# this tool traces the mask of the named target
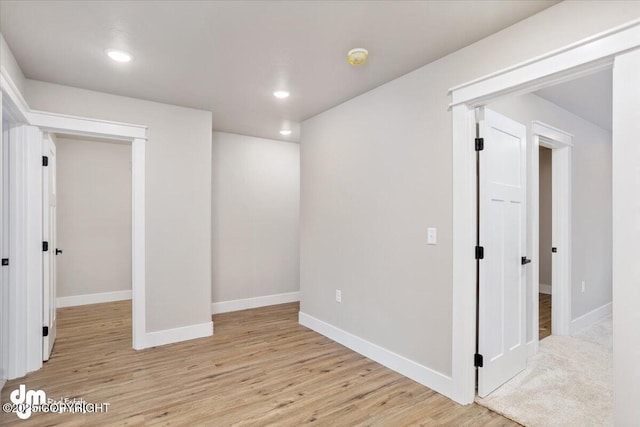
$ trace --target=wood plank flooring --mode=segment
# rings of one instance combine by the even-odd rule
[[[548,294],[544,294],[540,293],[539,296],[539,341],[551,335],[552,315],[552,296]]]
[[[131,305],[129,301],[58,309],[58,336],[51,359],[41,369],[21,379],[9,381],[2,390],[2,402],[8,402],[10,392],[23,383],[30,389],[43,389],[49,398],[76,397],[94,403],[110,402],[108,413],[84,414],[33,414],[28,421],[19,420],[15,414],[0,414],[0,425],[33,426],[69,425],[116,426],[297,426],[307,424],[323,426],[509,426],[517,424],[478,405],[462,406],[298,324],[297,317],[299,306],[295,303],[224,314],[214,316],[216,336],[139,351],[131,350]]]

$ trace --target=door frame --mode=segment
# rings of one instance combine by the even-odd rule
[[[532,328],[532,338],[529,344],[529,357],[537,353],[539,340],[539,303],[538,299],[539,287],[539,234],[540,230],[539,205],[539,146],[552,149],[552,244],[560,250],[553,255],[552,280],[552,335],[569,335],[571,316],[571,260],[572,246],[571,242],[572,212],[572,157],[573,135],[564,131],[539,121],[534,121],[531,125],[531,142],[528,166],[532,184],[529,188],[530,199],[528,232],[529,236],[528,252],[532,254],[532,267],[527,273],[529,297],[531,302],[530,321]]]
[[[3,315],[1,331],[3,348],[1,372],[3,381],[39,368],[42,363],[41,357],[42,339],[28,336],[26,331],[34,331],[41,334],[42,320],[38,315],[42,310],[42,281],[41,204],[38,200],[40,193],[35,199],[25,191],[28,186],[33,186],[38,193],[41,188],[41,177],[40,173],[41,157],[40,145],[36,143],[41,137],[41,132],[35,127],[26,125],[19,109],[14,106],[10,98],[3,91],[2,104],[2,118],[7,126],[3,125],[2,144],[7,157],[3,159],[3,176],[1,177],[3,192],[3,220],[6,233],[3,237],[3,258],[8,258],[10,264],[2,267],[2,284],[3,290],[0,294]],[[27,268],[31,259],[34,268]],[[27,298],[32,294],[35,298]]]
[[[567,81],[611,67],[618,56],[640,47],[640,19],[628,23],[543,55],[450,89],[452,120],[453,193],[453,222],[452,365],[452,390],[448,395],[458,402],[464,404],[473,403],[475,396],[475,368],[473,363],[476,343],[476,268],[474,252],[477,223],[476,212],[475,136],[475,109],[506,95],[515,96]],[[615,150],[616,134],[614,129],[613,143]],[[616,285],[616,273],[614,269],[614,289]],[[614,128],[616,122],[614,101]],[[616,73],[614,73],[614,87],[616,83]]]
[[[145,126],[31,110],[5,68],[0,67],[0,89],[2,93],[2,115],[6,114],[12,118],[14,122],[32,126],[43,132],[60,133],[89,137],[103,138],[130,142],[132,146],[132,322],[133,349],[142,349],[148,347],[146,338],[145,289],[145,181],[147,130]],[[9,331],[10,348],[9,361],[21,360],[33,353],[42,354],[42,340],[41,331],[31,327],[24,336],[15,336]],[[27,310],[27,294],[19,298],[11,316],[17,319],[24,318],[42,325],[42,310],[32,311]],[[22,188],[16,191],[15,197],[25,201],[39,199],[42,205],[41,187],[31,186],[31,188]],[[10,261],[10,271],[14,269],[14,265],[23,262],[29,265],[42,265],[42,251],[38,254],[32,253],[29,259]],[[24,369],[19,369],[12,377],[25,375]],[[40,280],[39,303],[41,304],[42,284]],[[8,301],[0,301],[0,305],[4,308]],[[36,226],[33,224],[25,224],[25,228]],[[34,370],[32,365],[28,370]]]

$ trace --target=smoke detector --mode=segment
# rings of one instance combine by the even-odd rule
[[[364,64],[366,62],[368,55],[368,51],[363,48],[354,48],[348,52],[347,59],[350,64],[355,66]]]

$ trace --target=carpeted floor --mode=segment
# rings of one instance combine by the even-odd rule
[[[613,376],[612,329],[611,317],[594,325],[585,331],[573,337],[550,336],[540,342],[538,354],[529,360],[527,368],[521,373],[485,398],[476,398],[477,403],[529,427],[564,426],[562,427],[613,426]]]

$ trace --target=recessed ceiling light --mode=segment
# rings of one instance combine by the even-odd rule
[[[111,59],[117,62],[122,62],[124,63],[129,62],[133,59],[132,55],[124,51],[116,49],[109,49],[105,50],[105,52]]]
[[[281,130],[280,133],[281,135],[286,136],[290,135],[293,132],[290,130]]]
[[[278,98],[282,99],[286,98],[290,96],[290,92],[289,92],[285,90],[278,90],[273,92],[273,95]]]

